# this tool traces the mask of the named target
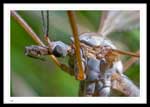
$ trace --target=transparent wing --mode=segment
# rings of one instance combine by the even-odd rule
[[[91,32],[92,32],[89,28],[82,25],[78,23],[77,24],[78,32],[79,36],[84,33]]]
[[[139,27],[140,19],[140,12],[138,11],[104,11],[102,14],[102,15],[98,31],[98,33],[102,35],[102,36],[106,36],[112,32],[124,31],[128,31],[132,29],[137,28]]]
[[[91,27],[92,27],[90,23],[89,24],[89,20],[87,16],[84,16],[83,12],[81,12],[75,11],[75,19],[77,20],[76,23],[78,30],[78,32],[79,36],[84,33],[91,32],[92,32]]]

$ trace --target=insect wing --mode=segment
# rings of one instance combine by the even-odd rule
[[[104,11],[101,18],[99,29],[98,28],[98,33],[102,35],[102,36],[106,36],[112,32],[121,31],[128,31],[132,29],[137,28],[139,27],[140,17],[140,12],[138,11]]]

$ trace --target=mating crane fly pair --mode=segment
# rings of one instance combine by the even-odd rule
[[[139,54],[137,54],[130,52],[119,50],[116,47],[111,41],[106,38],[107,35],[113,32],[120,31],[128,31],[134,28],[140,27],[139,26],[139,12],[137,11],[104,11],[101,17],[100,24],[98,31],[99,32],[81,32],[83,33],[77,32],[81,29],[78,29],[75,21],[74,12],[70,11],[67,12],[68,16],[71,26],[73,34],[73,37],[71,37],[71,43],[72,44],[68,45],[60,41],[52,41],[48,38],[49,32],[49,13],[47,10],[44,14],[44,11],[41,11],[42,20],[43,24],[45,39],[46,40],[48,45],[46,47],[45,45],[41,46],[31,45],[33,46],[27,46],[25,49],[25,54],[29,56],[38,57],[46,55],[52,55],[55,61],[62,69],[67,71],[69,74],[74,75],[77,80],[80,80],[80,84],[79,95],[82,96],[110,96],[111,90],[113,88],[114,88],[118,80],[112,79],[114,78],[114,74],[116,74],[121,77],[121,82],[118,82],[122,90],[117,89],[122,92],[128,96],[139,96],[139,89],[132,82],[132,81],[123,74],[123,65],[120,59],[119,60],[119,55],[128,55],[132,57],[139,57]],[[66,57],[64,56],[69,56],[68,66],[60,63],[55,57]],[[129,88],[132,87],[132,89]]]

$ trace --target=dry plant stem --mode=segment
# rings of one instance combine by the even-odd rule
[[[75,52],[78,63],[79,72],[77,77],[79,80],[83,80],[84,78],[84,74],[81,60],[80,51],[80,43],[79,39],[77,26],[75,20],[74,13],[71,11],[66,12],[68,13],[68,15],[71,26],[74,38],[75,44],[75,49],[76,51]]]
[[[136,97],[140,95],[140,91],[138,87],[130,80],[129,81],[129,77],[128,79],[125,75],[120,75],[116,73],[115,72],[112,76],[112,89],[122,92],[124,95],[129,96]]]
[[[23,20],[17,12],[13,11],[11,11],[11,16],[22,26],[25,30],[33,39],[38,45],[45,46],[44,44],[39,38],[29,25],[24,21],[26,20]],[[65,65],[62,65],[54,55],[49,55],[49,56],[55,63],[55,64],[61,68],[63,68],[61,69],[69,73],[70,72],[70,68]],[[50,42],[50,41],[48,38],[49,42]]]
[[[139,59],[135,57],[132,57],[127,61],[126,62],[124,65],[124,72],[128,70],[127,69],[131,67],[131,65],[135,63],[135,62]],[[138,54],[139,54],[139,50],[135,53]]]

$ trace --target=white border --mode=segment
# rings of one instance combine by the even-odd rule
[[[146,35],[147,30],[146,25],[147,20],[146,17],[146,4],[4,4],[4,103],[146,103],[146,93],[147,95],[146,85],[147,81],[146,80],[146,71],[147,73],[146,66],[146,39],[147,33]],[[140,97],[10,97],[10,11],[13,10],[48,10],[46,9],[51,10],[140,10],[140,19]]]

